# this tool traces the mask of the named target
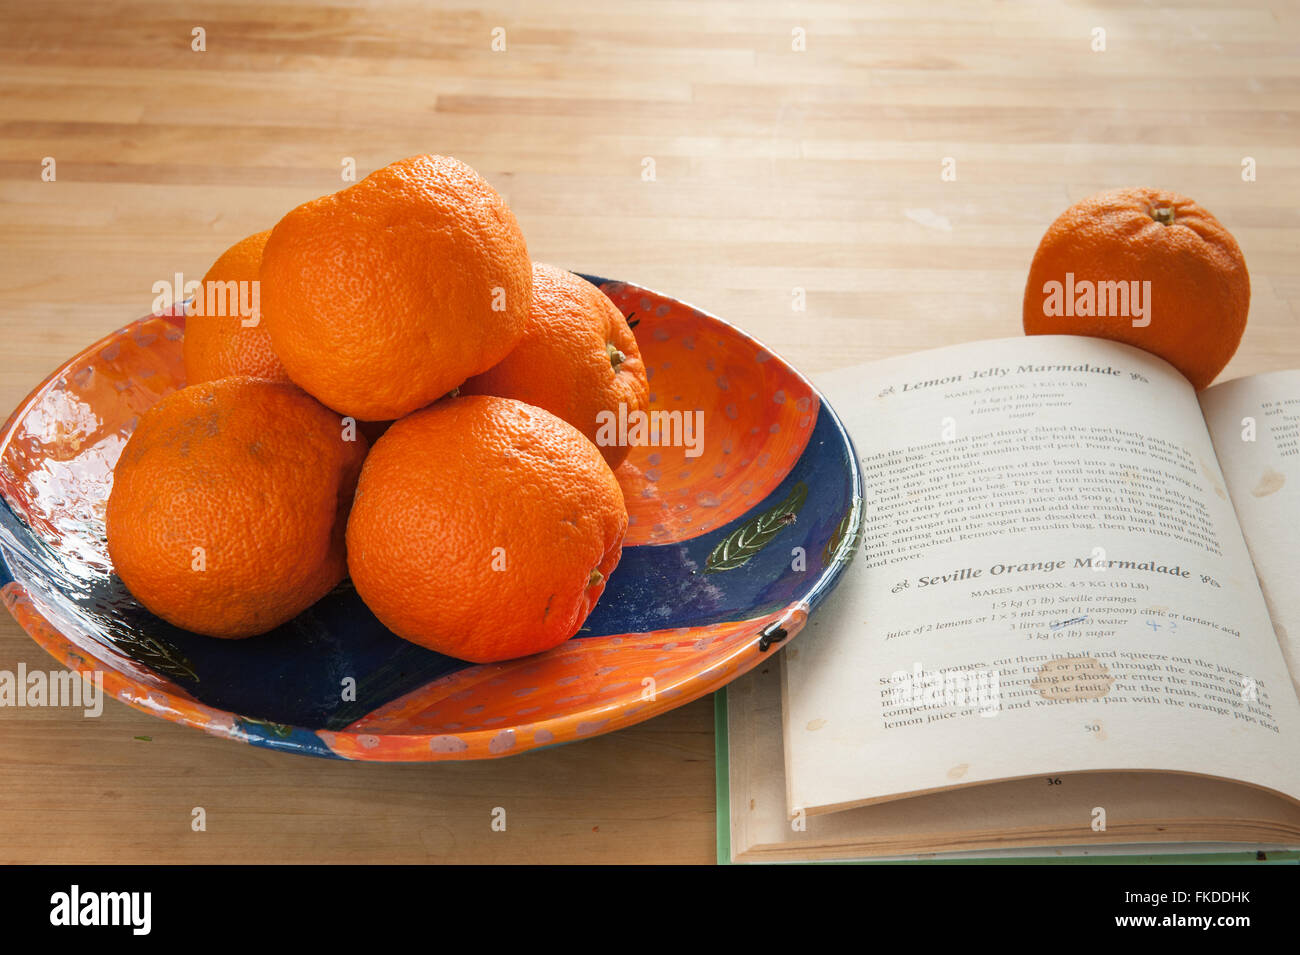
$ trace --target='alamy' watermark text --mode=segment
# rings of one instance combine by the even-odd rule
[[[1043,312],[1046,317],[1095,317],[1130,318],[1133,327],[1146,327],[1151,323],[1152,297],[1150,281],[1107,281],[1075,280],[1074,272],[1067,272],[1063,283],[1055,280],[1046,282],[1043,287],[1044,296]]]
[[[904,712],[952,708],[961,709],[978,709],[982,717],[992,717],[1001,710],[999,670],[984,667],[940,669],[926,672],[918,661],[912,671],[900,670],[891,674],[885,702],[889,707],[898,707]]]
[[[88,718],[100,717],[103,709],[103,689],[104,675],[102,671],[87,672],[84,677],[76,672],[64,670],[28,672],[25,663],[19,663],[17,671],[0,670],[0,707],[81,707]]]
[[[597,433],[595,443],[599,446],[661,447],[666,446],[685,447],[685,457],[694,458],[702,455],[703,429],[703,410],[691,411],[629,410],[626,403],[620,402],[617,411],[603,410],[596,414]]]

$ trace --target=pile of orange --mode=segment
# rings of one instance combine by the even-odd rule
[[[216,637],[243,639],[286,623],[349,576],[362,600],[389,629],[410,641],[465,660],[484,663],[544,651],[569,639],[583,624],[619,560],[629,518],[614,471],[628,449],[595,444],[600,415],[645,409],[649,388],[635,338],[622,315],[599,290],[570,272],[531,262],[520,228],[504,199],[469,166],[448,157],[421,155],[390,164],[350,187],[292,209],[271,229],[238,242],[212,264],[187,318],[183,355],[189,383],[143,414],[116,467],[106,524],[110,556],[124,584],[145,607],[178,626]]]

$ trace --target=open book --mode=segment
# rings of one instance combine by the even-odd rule
[[[1197,394],[1171,366],[1139,349],[1090,337],[1033,336],[955,346],[833,372],[816,379],[854,439],[864,477],[866,526],[845,576],[802,633],[770,663],[727,688],[732,852],[736,860],[862,858],[976,850],[986,854],[1052,846],[1092,852],[1123,846],[1233,844],[1238,848],[1300,846],[1300,559],[1300,370],[1235,379]]]

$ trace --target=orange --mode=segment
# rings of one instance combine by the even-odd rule
[[[1072,205],[1051,225],[1037,249],[1030,268],[1022,309],[1026,334],[1073,334],[1108,338],[1141,348],[1163,358],[1183,373],[1198,391],[1210,384],[1235,353],[1245,328],[1250,298],[1249,277],[1242,252],[1232,235],[1215,217],[1185,196],[1163,190],[1128,188],[1097,194]]]
[[[392,163],[345,190],[298,206],[276,224],[265,248],[261,269],[263,311],[274,348],[292,380],[332,409],[361,420],[392,420],[427,405],[502,359],[523,335],[529,309],[531,266],[522,233],[504,200],[468,166],[449,157],[422,155]]]
[[[114,567],[131,594],[156,615],[180,627],[216,637],[240,638],[262,633],[288,621],[329,592],[345,575],[344,535],[348,510],[366,448],[364,437],[348,441],[338,416],[292,385],[240,376],[194,385],[168,395],[141,416],[117,463],[106,513],[107,544]]]
[[[601,429],[602,423],[617,422],[621,405],[627,412],[644,411],[648,404],[648,380],[635,337],[621,312],[598,288],[573,273],[545,264],[532,264],[532,300],[528,324],[521,342],[499,363],[461,386],[461,394],[486,394],[517,399],[545,409],[567,421],[598,445],[611,468],[617,468],[629,454],[628,445],[617,443],[618,425]]]
[[[347,530],[348,566],[356,591],[380,621],[400,637],[447,655],[474,662],[492,662],[549,650],[573,636],[591,611],[619,559],[628,521],[619,484],[597,448],[573,427],[543,409],[509,399],[486,396],[451,397],[395,422],[376,443],[364,464]]]
[[[246,237],[227,249],[213,264],[203,278],[202,287],[187,313],[183,350],[186,379],[189,384],[233,376],[246,376],[288,382],[288,376],[272,349],[271,340],[257,307],[260,298],[259,275],[263,249],[270,235],[270,230]]]

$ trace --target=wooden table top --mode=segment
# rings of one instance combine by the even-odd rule
[[[4,335],[0,406],[11,409],[63,359],[151,309],[153,283],[179,272],[198,278],[222,250],[304,200],[341,188],[341,166],[354,160],[359,176],[404,155],[435,151],[465,159],[507,196],[536,259],[661,289],[737,323],[808,373],[954,342],[1018,335],[1026,269],[1042,231],[1074,199],[1116,185],[1154,185],[1190,194],[1236,234],[1253,274],[1250,328],[1225,377],[1300,365],[1300,7],[1278,2],[1169,2],[1137,8],[1056,2],[805,3],[572,0],[550,3],[192,3],[157,0],[94,3],[0,4],[0,320]],[[70,710],[0,709],[0,862],[711,862],[715,853],[712,704],[707,698],[625,731],[570,746],[475,764],[383,765],[308,759],[239,745],[152,718],[111,700],[98,720]],[[6,614],[0,617],[0,669],[49,668],[51,661]],[[191,831],[192,809],[206,809],[207,831]],[[506,831],[492,830],[493,808],[507,809]],[[55,158],[56,181],[42,181],[43,159]],[[791,309],[800,288],[807,310]]]

